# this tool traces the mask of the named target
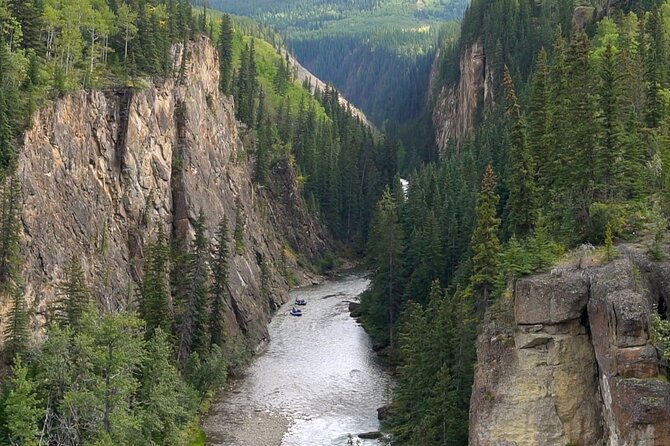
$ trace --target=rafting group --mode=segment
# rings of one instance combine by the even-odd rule
[[[302,310],[294,306],[290,312],[291,316],[302,316]],[[304,306],[308,303],[304,300],[306,299],[298,298],[297,298],[295,302],[295,305],[300,306]]]

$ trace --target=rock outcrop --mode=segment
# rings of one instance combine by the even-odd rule
[[[436,98],[433,110],[433,121],[436,144],[442,154],[451,140],[458,146],[471,134],[483,106],[490,106],[494,104],[493,75],[487,61],[486,50],[480,40],[476,40],[468,45],[461,55],[459,63],[460,76],[456,85],[443,85]],[[440,65],[435,64],[434,71]],[[434,72],[431,78],[435,78]]]
[[[270,188],[258,188],[253,184],[248,152],[240,141],[232,100],[219,94],[217,51],[204,37],[189,48],[190,59],[184,80],[167,80],[163,84],[138,91],[81,91],[70,94],[38,112],[24,138],[18,168],[23,190],[23,226],[22,251],[29,301],[43,317],[36,319],[36,325],[43,323],[54,300],[68,259],[75,254],[81,259],[88,282],[101,304],[110,309],[131,306],[141,276],[146,247],[161,226],[178,237],[190,240],[194,222],[201,211],[206,217],[208,235],[212,237],[223,216],[228,216],[232,235],[237,207],[241,206],[245,220],[244,233],[245,251],[232,257],[230,275],[232,298],[229,303],[226,324],[232,334],[242,333],[259,340],[266,335],[266,325],[273,310],[288,299],[288,286],[278,267],[292,260],[284,255],[286,247],[314,261],[328,249],[323,231],[307,212],[291,164],[286,162],[274,168]],[[261,262],[270,265],[271,296],[261,299]],[[175,61],[181,58],[177,47]]]
[[[650,342],[649,316],[659,309],[666,318],[670,291],[670,262],[654,262],[638,251],[624,246],[620,258],[606,265],[582,269],[565,268],[519,280],[515,285],[513,302],[490,308],[477,345],[478,358],[470,412],[470,445],[475,446],[564,446],[568,445],[615,446],[670,446],[670,386],[664,374],[657,350]]]

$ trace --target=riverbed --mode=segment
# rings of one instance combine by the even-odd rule
[[[210,445],[233,446],[342,446],[348,445],[349,433],[353,438],[353,444],[368,445],[381,444],[374,440],[362,440],[355,438],[358,433],[380,430],[376,409],[390,401],[391,378],[372,350],[370,340],[362,328],[348,313],[348,301],[355,300],[368,286],[370,280],[359,274],[348,274],[319,285],[302,288],[291,292],[292,299],[301,298],[307,301],[301,317],[290,316],[289,312],[293,305],[292,301],[279,310],[269,326],[270,340],[264,352],[255,359],[242,378],[220,397],[204,424]]]

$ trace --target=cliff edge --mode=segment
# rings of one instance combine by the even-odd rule
[[[670,446],[670,384],[666,377],[667,369],[650,340],[650,315],[657,310],[663,318],[667,318],[670,299],[670,261],[654,262],[638,247],[622,245],[620,258],[608,264],[584,269],[572,268],[556,268],[551,272],[521,279],[515,284],[513,302],[489,310],[477,344],[477,361],[470,413],[470,445],[475,446],[564,446],[568,445],[635,446]]]

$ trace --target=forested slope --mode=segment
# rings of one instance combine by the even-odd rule
[[[455,21],[461,17],[467,3],[459,0],[416,2],[389,0],[371,2],[366,0],[352,2],[324,1],[292,2],[236,2],[207,1],[208,6],[233,13],[253,17],[278,30],[284,37],[287,45],[304,66],[325,81],[334,85],[378,126],[401,138],[407,148],[407,160],[402,164],[418,164],[427,157],[431,129],[426,128],[423,136],[418,136],[414,129],[419,123],[427,128],[430,122],[420,122],[427,100],[427,87],[437,41],[451,39],[456,34],[458,26]]]
[[[475,357],[474,341],[485,312],[497,323],[507,324],[496,315],[508,315],[515,278],[551,268],[564,252],[582,245],[606,245],[595,261],[607,263],[617,255],[612,243],[644,236],[652,257],[662,258],[668,208],[667,162],[668,152],[668,5],[664,2],[625,3],[605,10],[561,1],[543,3],[485,0],[472,2],[463,22],[461,39],[455,46],[443,49],[435,115],[436,125],[455,128],[457,119],[461,130],[438,133],[442,159],[411,174],[406,194],[399,183],[390,188],[378,204],[373,222],[370,253],[376,273],[371,289],[363,297],[364,320],[381,345],[389,345],[399,364],[399,384],[392,407],[391,425],[400,444],[467,444],[469,404]],[[560,262],[569,262],[580,254],[568,254]]]

